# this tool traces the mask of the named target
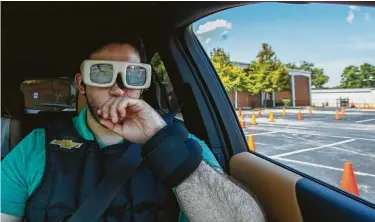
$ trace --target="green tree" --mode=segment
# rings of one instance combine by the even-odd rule
[[[289,77],[288,71],[282,63],[277,59],[276,54],[271,47],[267,43],[263,43],[260,50],[257,55],[256,60],[251,62],[248,69],[249,82],[250,87],[249,91],[255,94],[261,93],[263,91],[267,93],[274,91],[279,92],[290,88]]]
[[[365,63],[360,66],[356,66],[352,65],[345,68],[341,76],[340,88],[362,88],[375,87],[375,66],[367,63]]]
[[[222,48],[214,48],[210,55],[210,59],[223,84],[227,92],[238,91],[249,91],[249,80],[244,70],[237,66],[232,64],[230,60],[229,54],[225,52]]]
[[[325,84],[328,82],[329,78],[328,76],[324,74],[324,69],[320,68],[316,68],[313,63],[310,63],[306,61],[301,61],[299,66],[293,63],[289,63],[285,65],[286,67],[290,69],[301,70],[311,72],[311,84],[316,88],[323,88],[324,84]]]
[[[285,67],[289,69],[301,70],[300,69],[300,67],[294,63],[289,63],[285,64]]]
[[[166,84],[169,82],[169,78],[167,72],[159,54],[157,53],[156,53],[151,60],[151,64],[155,71],[154,73],[158,78],[161,82],[161,84]]]

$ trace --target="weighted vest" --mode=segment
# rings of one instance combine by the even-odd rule
[[[64,221],[78,209],[100,181],[111,169],[116,159],[126,152],[131,143],[127,141],[123,143],[109,146],[101,149],[96,141],[88,141],[79,136],[71,121],[68,124],[66,121],[53,124],[45,129],[46,135],[46,158],[44,174],[40,184],[28,199],[25,208],[25,217],[26,221],[36,222],[45,221]],[[179,207],[171,188],[165,186],[155,179],[154,175],[146,165],[142,163],[117,195],[102,217],[102,221],[110,222],[151,221],[178,221]],[[163,117],[168,124],[174,118],[168,117]],[[138,150],[140,155],[141,149]]]

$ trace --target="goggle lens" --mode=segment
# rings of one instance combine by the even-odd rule
[[[143,86],[146,82],[147,73],[145,68],[138,66],[130,65],[132,66],[128,66],[126,70],[126,83],[131,86]]]
[[[114,75],[113,74],[114,70],[112,65],[110,64],[95,64],[90,67],[90,79],[93,83],[102,84],[106,84],[111,82],[113,78]]]

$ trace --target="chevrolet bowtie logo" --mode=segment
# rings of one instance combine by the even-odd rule
[[[62,148],[69,149],[75,148],[79,148],[83,143],[78,143],[71,140],[54,140],[49,144],[59,145],[61,149]]]

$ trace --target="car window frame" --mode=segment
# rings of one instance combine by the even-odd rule
[[[192,24],[196,21],[202,18],[218,12],[219,11],[215,11],[210,14],[206,14],[203,16],[196,19],[189,25],[184,28],[183,36],[180,36],[180,44],[184,44],[185,53],[189,55],[190,63],[193,64],[196,71],[195,73],[206,87],[202,89],[205,95],[209,95],[211,100],[210,105],[215,107],[215,113],[212,113],[212,116],[222,123],[223,130],[218,130],[216,134],[220,134],[223,139],[224,137],[227,144],[227,152],[229,155],[229,159],[236,154],[243,152],[248,152],[271,163],[283,168],[326,187],[367,206],[374,208],[375,204],[345,191],[328,183],[296,169],[288,166],[278,161],[256,152],[249,151],[245,135],[240,126],[239,120],[222,83],[206,52],[195,34],[194,35]],[[234,7],[229,5],[227,8],[221,8],[220,12]],[[218,87],[209,87],[213,85]],[[239,139],[242,135],[242,139],[238,140]]]

